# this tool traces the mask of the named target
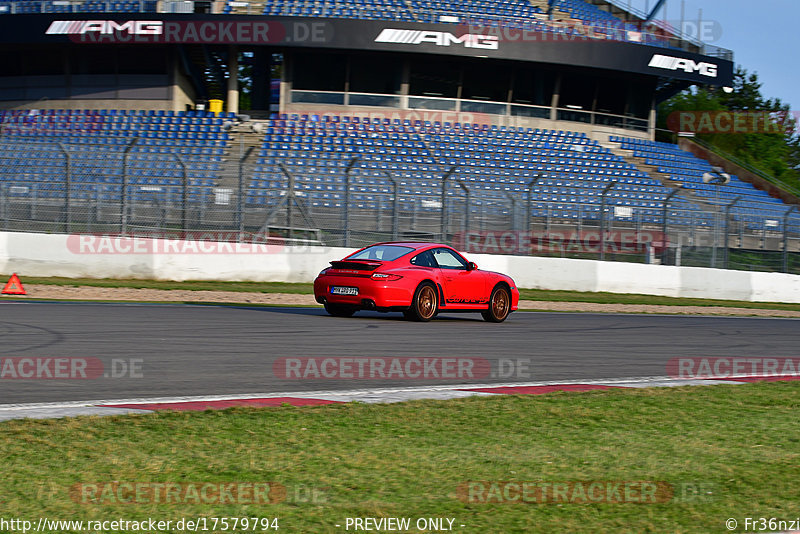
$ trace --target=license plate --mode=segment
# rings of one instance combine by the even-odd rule
[[[331,289],[331,294],[342,295],[358,295],[359,289],[356,287],[333,286]]]

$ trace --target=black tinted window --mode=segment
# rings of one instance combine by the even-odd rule
[[[419,254],[411,259],[410,262],[413,265],[435,268],[437,267],[436,263],[430,251],[426,251]]]

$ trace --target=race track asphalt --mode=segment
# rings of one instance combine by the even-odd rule
[[[679,357],[796,357],[799,321],[794,319],[516,312],[503,324],[485,323],[478,314],[442,314],[430,323],[407,322],[398,314],[359,313],[353,318],[333,318],[316,308],[297,308],[154,304],[120,304],[1,301],[0,307],[0,404],[154,397],[269,393],[321,390],[344,390],[461,383],[496,383],[577,380],[667,375],[668,360]],[[451,379],[339,379],[284,378],[272,366],[278,359],[311,357],[473,358],[473,362],[487,361],[494,376],[482,374],[471,379],[462,376]],[[44,359],[66,357],[99,359],[106,373],[127,374],[89,379],[15,379],[12,372],[33,367],[20,367],[21,358]],[[122,369],[135,365],[133,377]]]

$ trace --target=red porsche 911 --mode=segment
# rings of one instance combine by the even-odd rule
[[[480,312],[486,321],[502,322],[518,307],[519,293],[512,278],[498,273],[480,270],[451,247],[441,244],[409,242],[374,243],[338,261],[332,261],[331,266],[323,270],[313,283],[316,301],[323,304],[329,314],[347,318],[359,310],[402,311],[406,318],[419,321],[429,321],[439,312]]]

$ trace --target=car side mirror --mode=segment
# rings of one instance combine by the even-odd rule
[[[470,271],[476,270],[478,269],[477,265],[473,262],[468,262],[467,266],[467,270]]]

